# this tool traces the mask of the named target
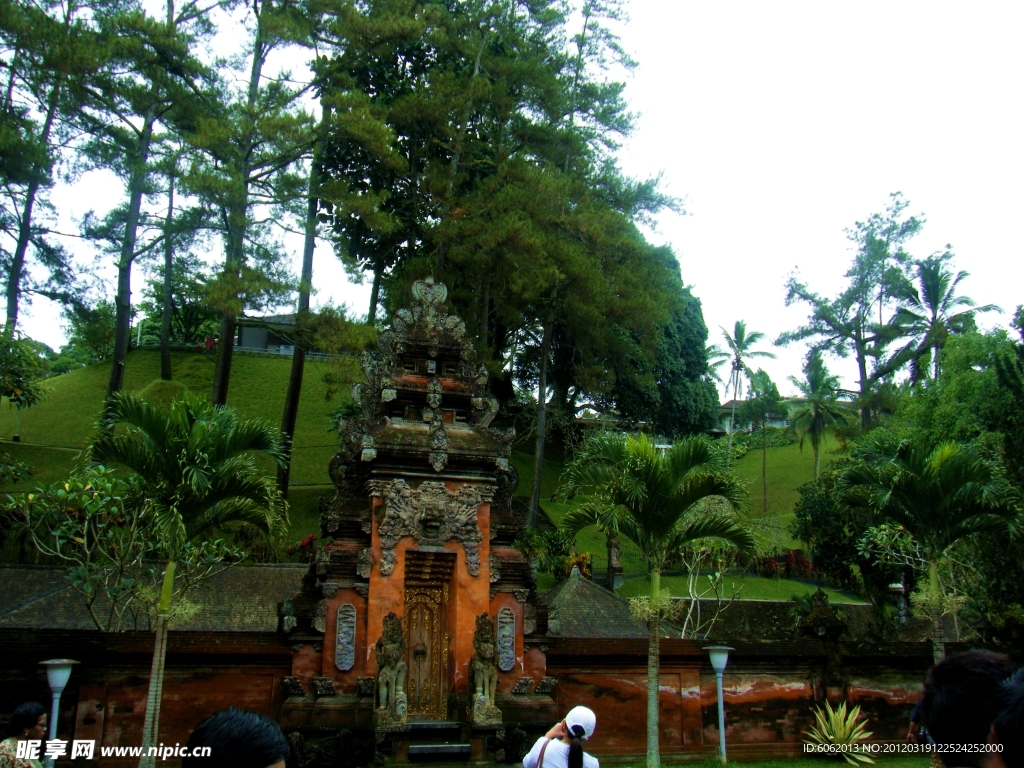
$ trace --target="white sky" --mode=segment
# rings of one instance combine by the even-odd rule
[[[620,152],[623,169],[637,178],[663,172],[666,192],[685,198],[686,215],[664,214],[651,240],[671,243],[679,257],[684,280],[701,299],[712,342],[721,342],[720,328],[740,319],[772,339],[806,319],[804,307],[784,308],[784,281],[794,269],[818,293],[836,294],[852,257],[843,229],[886,208],[889,192],[901,191],[928,223],[907,249],[920,258],[952,243],[956,267],[971,272],[961,291],[981,303],[998,303],[1007,313],[981,316],[982,327],[1005,326],[1016,304],[1024,302],[1019,217],[1024,208],[1021,85],[1024,68],[1024,5],[1015,3],[888,2],[676,2],[631,0],[623,42],[640,64],[627,86],[627,100],[639,115],[637,131]],[[369,285],[349,286],[329,247],[319,246],[313,273],[320,298],[344,302],[365,314]],[[101,179],[87,178],[74,189],[59,190],[56,198],[66,221],[118,192]],[[64,340],[55,309],[39,300],[22,328],[53,346]],[[786,377],[799,373],[805,349],[797,345],[762,363],[786,395],[793,390]],[[852,362],[834,361],[831,366],[852,386]],[[293,246],[297,264],[301,242]]]

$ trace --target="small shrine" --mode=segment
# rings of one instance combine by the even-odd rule
[[[413,306],[397,311],[373,350],[361,359],[367,382],[354,385],[352,398],[360,413],[341,425],[341,447],[328,466],[336,494],[321,501],[321,539],[299,595],[281,605],[281,622],[295,655],[282,712],[282,725],[374,730],[378,744],[390,744],[388,759],[407,760],[411,729],[449,725],[476,734],[474,757],[481,758],[487,736],[503,727],[500,695],[523,690],[524,677],[539,681],[544,675],[542,651],[528,652],[524,638],[536,631],[534,576],[528,563],[512,545],[525,527],[525,515],[514,513],[511,501],[519,479],[509,459],[514,431],[491,427],[499,403],[487,392],[488,372],[477,360],[463,320],[447,311],[447,288],[429,278],[413,284]]]

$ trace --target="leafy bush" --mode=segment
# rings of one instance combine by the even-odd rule
[[[763,557],[758,560],[757,567],[758,575],[764,577],[804,579],[811,578],[817,575],[814,567],[804,554],[798,550],[791,550],[787,552]]]

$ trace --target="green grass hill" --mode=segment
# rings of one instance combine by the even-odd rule
[[[21,414],[21,443],[10,442],[17,413],[10,407],[0,408],[0,449],[27,463],[33,474],[28,481],[0,489],[0,493],[22,491],[64,479],[93,434],[107,386],[109,363],[101,363],[45,380],[43,402]],[[318,498],[333,493],[327,472],[328,463],[336,449],[337,437],[329,428],[331,412],[337,407],[337,399],[329,400],[322,376],[329,363],[309,359],[306,366],[294,443],[290,493],[290,541],[319,530]],[[736,472],[749,488],[751,516],[768,520],[784,546],[800,547],[787,537],[799,485],[813,479],[813,456],[808,447],[802,452],[794,445],[768,449],[769,512],[762,511],[761,450],[754,448],[736,463]],[[215,357],[198,353],[173,353],[172,358],[173,382],[159,380],[159,352],[142,348],[129,353],[124,388],[151,401],[168,402],[184,390],[206,397],[211,385]],[[264,419],[279,425],[290,367],[290,358],[243,355],[234,357],[228,403],[244,416]],[[773,598],[813,590],[813,585],[741,576],[744,598]],[[559,484],[561,465],[556,461],[544,460],[541,500],[550,517],[557,523],[570,505],[550,500]],[[592,553],[595,565],[603,569],[606,556],[604,537],[595,529],[584,530],[577,537],[578,551]],[[517,495],[528,496],[531,488],[532,454],[516,449],[511,457],[521,476]],[[644,590],[641,583],[626,583],[624,595]],[[827,462],[836,444],[826,445],[823,463]],[[668,577],[665,586],[674,585]]]

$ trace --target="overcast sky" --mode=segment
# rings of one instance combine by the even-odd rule
[[[638,117],[636,134],[621,148],[621,164],[628,174],[644,178],[662,172],[666,191],[685,199],[686,215],[664,214],[650,239],[674,246],[685,281],[702,301],[711,342],[721,342],[721,330],[740,318],[772,340],[806,319],[805,307],[784,307],[784,281],[794,270],[819,293],[836,294],[853,255],[843,230],[885,208],[890,192],[899,191],[928,222],[907,249],[919,258],[952,244],[958,268],[972,273],[960,290],[980,303],[998,303],[1008,313],[983,316],[982,327],[1006,326],[1013,308],[1024,301],[1019,217],[1024,209],[1021,84],[1024,67],[1024,4],[943,2],[695,2],[631,0],[622,42],[640,63],[627,85],[627,98]],[[321,300],[343,301],[363,315],[370,289],[348,284],[329,247],[319,246],[313,276]],[[56,196],[66,222],[110,192],[102,179],[90,178]],[[58,346],[64,339],[54,309],[40,300],[23,327],[31,335]],[[799,373],[805,348],[797,345],[762,363],[785,394],[794,391],[786,377]],[[830,365],[852,386],[852,363],[837,360]]]

